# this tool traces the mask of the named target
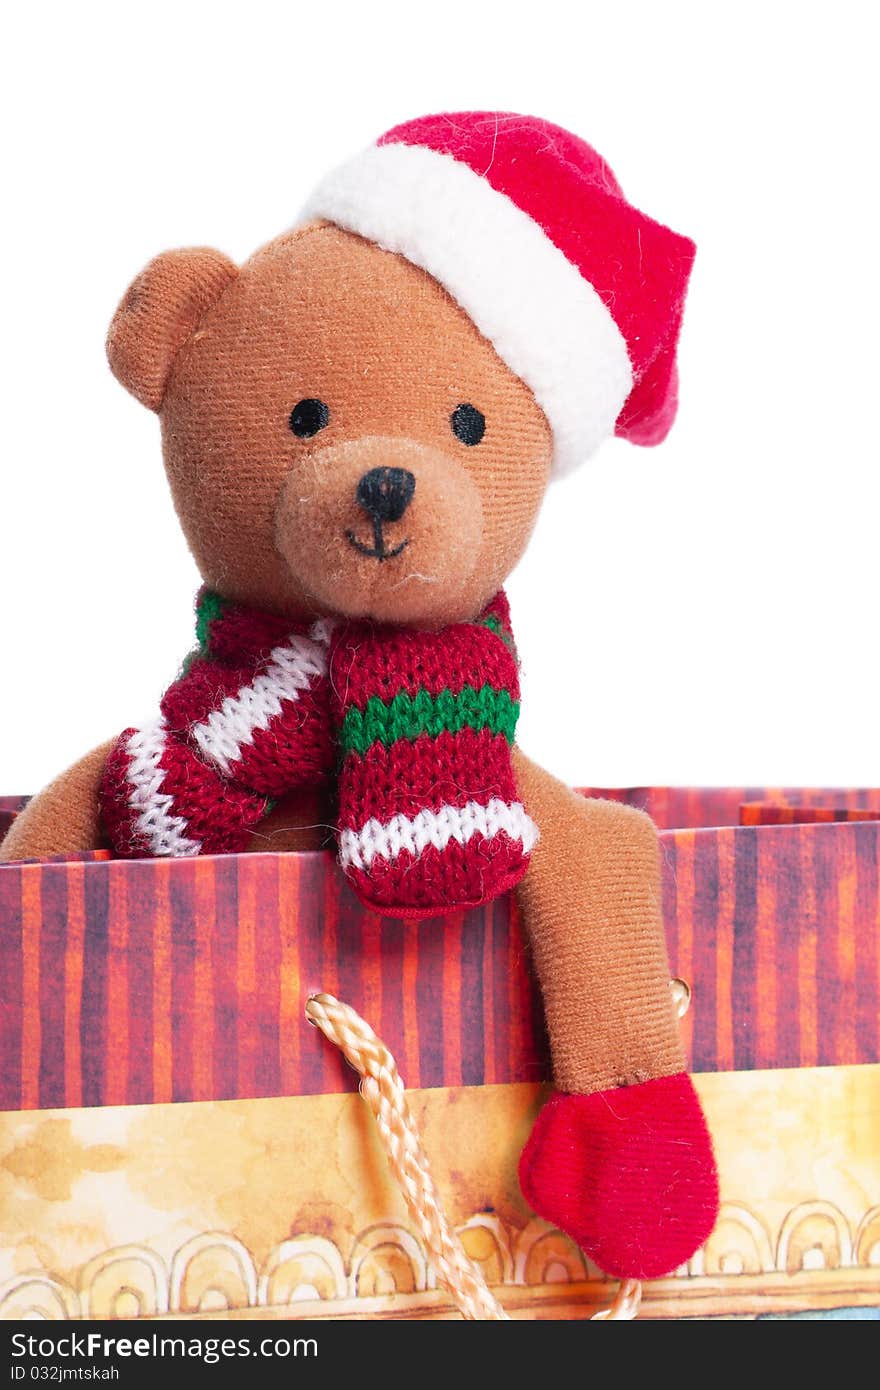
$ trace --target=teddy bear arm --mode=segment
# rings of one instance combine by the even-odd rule
[[[517,896],[542,992],[557,1088],[568,1093],[588,1093],[675,1074],[684,1070],[685,1060],[669,986],[669,972],[661,910],[659,843],[654,823],[642,812],[619,803],[579,796],[515,749],[514,766],[519,794],[541,834]]]
[[[99,788],[108,757],[114,746],[112,740],[94,749],[62,773],[28,803],[17,817],[0,845],[0,860],[7,861],[90,851],[106,846],[99,817]]]

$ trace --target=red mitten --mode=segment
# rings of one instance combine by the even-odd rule
[[[537,1213],[570,1236],[599,1268],[615,1277],[649,1279],[668,1274],[687,1260],[712,1232],[718,1209],[718,1181],[711,1141],[699,1101],[689,1075],[682,1073],[587,1095],[556,1093],[542,1109],[520,1160],[519,1175],[523,1194]]]

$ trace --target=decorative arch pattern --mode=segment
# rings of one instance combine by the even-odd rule
[[[88,1261],[69,1282],[42,1271],[18,1273],[0,1285],[0,1320],[120,1319],[252,1308],[292,1308],[317,1299],[331,1304],[359,1298],[430,1291],[437,1287],[422,1242],[412,1230],[396,1223],[377,1223],[356,1237],[348,1257],[326,1236],[306,1233],[281,1240],[259,1264],[240,1240],[223,1232],[203,1232],[182,1243],[168,1264],[149,1247],[128,1245],[110,1249]],[[725,1203],[710,1241],[678,1275],[681,1285],[704,1278],[735,1287],[737,1277],[880,1268],[880,1205],[869,1208],[853,1231],[843,1213],[829,1201],[801,1203],[787,1214],[775,1234],[743,1203]],[[567,1237],[537,1217],[517,1228],[491,1212],[480,1212],[457,1228],[469,1253],[494,1287],[546,1288],[555,1285],[583,1285],[602,1277]]]

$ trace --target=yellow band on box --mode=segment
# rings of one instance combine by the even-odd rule
[[[3,1318],[208,1317],[458,1317],[447,1296],[437,1290],[421,1242],[409,1225],[366,1107],[358,1095],[337,1095],[0,1114],[0,1314]],[[880,1065],[701,1075],[697,1082],[717,1144],[724,1207],[715,1233],[685,1271],[646,1286],[641,1317],[746,1316],[836,1307],[880,1307]],[[531,1215],[519,1192],[515,1164],[541,1098],[539,1087],[522,1084],[414,1091],[409,1094],[444,1202],[468,1249],[512,1317],[584,1318],[609,1300],[609,1286],[568,1240]]]

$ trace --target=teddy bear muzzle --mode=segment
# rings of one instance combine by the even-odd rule
[[[445,452],[420,441],[397,437],[368,436],[329,444],[298,460],[284,481],[278,501],[275,523],[276,548],[296,583],[329,610],[351,617],[368,617],[385,622],[430,624],[454,611],[472,582],[483,542],[483,504],[478,490],[467,470]]]

